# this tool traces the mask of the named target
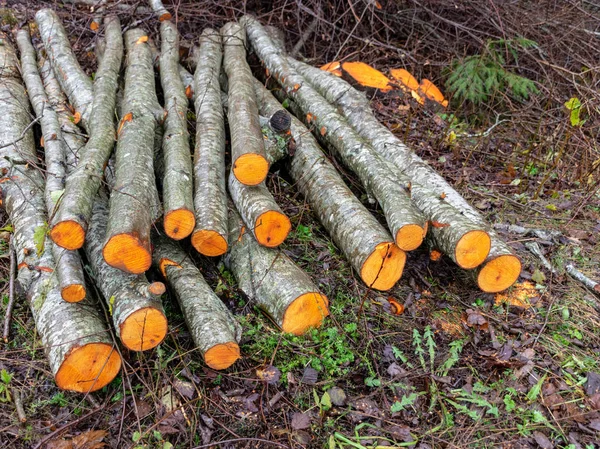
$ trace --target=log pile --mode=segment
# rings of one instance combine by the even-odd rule
[[[51,9],[39,10],[35,17],[42,44],[36,51],[25,28],[14,33],[20,54],[20,67],[11,37],[0,33],[0,109],[4,118],[0,127],[1,199],[13,225],[19,282],[26,296],[58,387],[84,393],[103,387],[115,377],[122,361],[110,335],[110,326],[125,349],[142,352],[158,346],[169,333],[161,298],[168,288],[179,304],[195,345],[208,367],[226,369],[239,359],[241,330],[236,318],[204,280],[196,253],[213,258],[221,256],[235,278],[240,291],[267,314],[282,331],[299,335],[322,324],[328,313],[328,300],[311,278],[280,249],[292,229],[292,222],[279,205],[266,183],[270,167],[276,164],[285,170],[329,235],[367,287],[386,292],[401,279],[407,252],[416,250],[426,241],[429,248],[443,254],[470,274],[484,292],[508,289],[520,274],[520,261],[468,202],[374,117],[365,98],[343,80],[289,57],[277,37],[250,15],[215,30],[203,30],[193,56],[194,74],[180,64],[178,29],[160,0],[152,0],[147,9],[160,20],[160,49],[142,28],[129,28],[123,36],[118,17],[104,14],[104,2],[100,2],[90,27],[101,36],[96,51],[99,62],[93,81],[79,65],[60,19]],[[357,178],[367,194],[381,206],[383,220],[378,220],[354,194],[323,148],[330,150]],[[254,75],[248,62],[250,48],[276,82],[294,117]],[[41,129],[44,161],[38,161],[32,128]],[[92,291],[100,291],[111,326],[105,322]],[[167,282],[150,282],[145,274],[152,266]],[[188,123],[191,108],[195,114],[196,135],[191,144]],[[37,119],[30,123],[29,102]],[[231,144],[225,144],[228,126]],[[84,262],[91,268],[85,277]]]

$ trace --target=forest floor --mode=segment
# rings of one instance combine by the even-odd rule
[[[235,448],[302,447],[357,449],[388,446],[425,448],[600,448],[600,298],[563,272],[569,261],[591,277],[600,278],[600,172],[598,75],[589,74],[588,89],[580,77],[561,74],[575,70],[560,58],[562,44],[537,37],[541,54],[554,55],[556,71],[525,54],[516,69],[538,82],[540,93],[529,101],[514,101],[504,92],[479,106],[454,100],[445,112],[423,107],[397,91],[388,94],[370,93],[377,115],[449,181],[494,224],[515,224],[536,230],[559,231],[549,238],[499,231],[523,260],[523,273],[517,285],[501,295],[482,294],[465,274],[446,259],[433,263],[425,249],[410,252],[403,277],[396,287],[385,293],[369,290],[362,284],[283,171],[276,166],[267,183],[294,228],[282,249],[310,274],[330,300],[330,316],[322,327],[301,338],[283,334],[237,290],[232,276],[219,261],[197,258],[209,283],[243,324],[242,359],[224,373],[208,369],[195,351],[176,302],[169,296],[164,301],[170,324],[168,336],[157,349],[144,353],[123,352],[124,369],[114,382],[98,392],[85,396],[59,391],[54,384],[25,301],[19,299],[13,319],[10,343],[0,345],[0,441],[6,448],[98,448],[102,442],[113,448]],[[278,1],[272,6],[245,4],[248,11],[256,11],[262,20],[284,28],[292,46],[317,12],[324,18],[301,52],[316,66],[337,58],[365,61],[381,70],[402,66],[443,86],[450,61],[482,49],[468,34],[484,40],[495,33],[468,15],[477,12],[475,3],[461,0],[453,17],[437,1],[406,2],[380,10],[374,2],[307,2],[303,7]],[[7,5],[15,8],[21,25],[42,5],[58,9],[82,64],[92,74],[96,63],[89,49],[96,37],[88,28],[90,14],[59,2],[35,0]],[[199,2],[178,3],[176,16],[184,41],[192,42],[208,24],[215,28],[243,13],[234,2]],[[7,302],[8,255],[6,230],[0,237],[2,310]],[[577,94],[585,105],[583,127],[572,126],[564,102]],[[543,19],[559,27],[576,24],[577,9],[567,1],[563,10]],[[375,216],[382,216],[347,170],[337,166]],[[22,398],[28,422],[19,424],[9,392],[17,390]],[[525,245],[536,241],[557,270],[552,274]],[[134,20],[156,37],[156,21],[149,17],[122,17],[125,26]],[[385,31],[402,28],[394,9],[413,11],[411,31]],[[593,34],[587,44],[574,43],[571,58],[586,61],[585,45],[600,45]],[[499,7],[498,18],[508,35],[516,13]],[[442,48],[437,41],[455,29],[457,42]],[[523,14],[524,28],[537,26],[538,16]],[[599,11],[581,11],[582,17],[598,18]],[[340,23],[332,26],[335,8],[340,8]],[[398,315],[394,302],[404,305]],[[373,28],[385,30],[373,36]]]

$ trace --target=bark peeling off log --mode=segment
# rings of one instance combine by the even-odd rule
[[[291,229],[291,223],[289,219],[279,207],[270,193],[264,183],[254,186],[250,186],[240,183],[232,173],[230,173],[228,186],[231,197],[245,224],[255,237],[258,243],[264,246],[271,247],[277,247],[285,240]]]
[[[291,134],[296,143],[296,153],[289,163],[288,170],[298,189],[303,194],[323,225],[361,278],[368,286],[380,290],[388,290],[399,280],[402,274],[406,257],[405,253],[395,246],[391,235],[369,212],[348,188],[335,168],[326,158],[316,140],[303,124],[296,118],[292,116]],[[263,115],[270,116],[284,108],[261,83],[255,80],[256,95]]]
[[[45,191],[45,199],[46,207],[49,217],[53,215],[56,204],[63,192],[66,174],[66,150],[61,128],[56,111],[52,107],[44,89],[43,83],[37,67],[35,52],[30,40],[29,32],[23,28],[17,32],[17,42],[21,55],[21,66],[22,74],[33,109],[41,125],[46,168]],[[77,252],[65,250],[53,244],[54,269],[57,274],[61,295],[65,301],[76,302],[83,300],[86,295],[84,275],[81,260]]]
[[[302,111],[300,115],[315,134],[337,153],[343,161],[359,178],[367,191],[375,197],[383,209],[388,225],[397,244],[400,248],[407,251],[416,249],[423,241],[426,229],[424,215],[412,204],[409,188],[410,180],[391,169],[391,165],[381,158],[352,128],[340,115],[335,108],[313,89],[279,53],[264,29],[255,19],[245,16],[244,21],[247,25],[248,36],[260,58],[269,69],[272,75],[284,85],[286,91],[296,102]]]
[[[11,120],[0,120],[0,169],[4,182],[0,183],[0,197],[14,227],[14,241],[18,270],[17,280],[27,295],[27,299],[52,372],[59,388],[80,392],[94,391],[108,384],[120,370],[121,360],[112,343],[109,332],[93,302],[88,300],[75,304],[63,301],[51,269],[54,263],[52,255],[52,243],[47,241],[40,254],[34,246],[34,234],[40,229],[44,229],[47,218],[44,201],[42,176],[33,166],[22,162],[36,160],[32,129],[27,130],[30,120],[27,95],[20,80],[16,55],[5,34],[0,31],[0,108]]]
[[[164,160],[163,191],[164,213],[164,229],[168,236],[176,240],[184,239],[193,231],[195,224],[193,196],[192,164],[190,155],[189,136],[187,128],[187,108],[188,100],[185,92],[185,88],[178,74],[179,62],[179,39],[176,26],[169,20],[164,20],[160,27],[161,37],[160,76],[163,89],[167,114],[164,125],[164,135],[162,143],[162,149]]]
[[[53,241],[60,246],[71,250],[78,249],[83,245],[89,221],[92,211],[92,204],[100,185],[103,175],[104,168],[112,151],[114,144],[115,129],[114,120],[115,100],[123,51],[120,23],[115,16],[110,16],[105,19],[107,47],[103,58],[100,63],[94,83],[94,95],[92,120],[90,137],[77,168],[68,177],[64,193],[53,220],[50,235]]]
[[[280,251],[264,247],[258,244],[250,232],[244,232],[243,224],[235,209],[229,208],[229,240],[233,242],[225,261],[236,277],[240,289],[260,307],[264,309],[273,319],[276,324],[285,332],[301,335],[311,328],[320,326],[324,318],[329,314],[327,297],[321,294],[308,275],[295,264],[290,258]]]
[[[69,42],[68,36],[60,20],[55,12],[49,9],[41,9],[36,13],[35,20],[38,25],[41,37],[47,53],[51,60],[53,68],[61,86],[76,110],[81,116],[82,124],[88,124],[93,108],[92,104],[94,95],[92,81],[82,69],[75,56]]]
[[[246,42],[244,28],[238,24],[231,22],[221,28],[221,35],[223,39],[224,53],[223,66],[228,78],[228,119],[231,137],[232,171],[239,182],[248,185],[257,185],[264,181],[270,168],[265,156],[265,151],[253,86],[253,77],[246,59]]]
[[[115,329],[122,342],[128,349],[138,351],[148,350],[160,344],[166,335],[168,328],[166,319],[160,297],[164,290],[164,286],[149,283],[145,276],[125,273],[108,265],[105,261],[102,254],[102,245],[107,229],[109,213],[108,208],[108,200],[101,189],[94,203],[92,219],[90,225],[90,231],[86,237],[85,250],[91,265],[96,282],[100,289],[109,309]]]
[[[238,344],[241,334],[241,328],[230,311],[208,285],[198,269],[178,244],[174,243],[163,237],[157,237],[153,239],[155,246],[155,251],[153,255],[154,264],[163,274],[174,291],[188,327],[195,344],[201,352],[207,365],[214,369],[225,369],[232,365],[240,356],[240,350]]]
[[[110,197],[110,212],[103,253],[104,258],[109,265],[127,272],[137,274],[145,272],[151,266],[151,254],[150,233],[152,222],[152,204],[157,196],[154,172],[154,149],[155,131],[157,124],[155,117],[161,115],[157,111],[161,109],[156,98],[154,74],[150,49],[144,40],[145,32],[140,29],[133,29],[126,32],[125,37],[127,52],[127,62],[122,116],[118,138],[115,163],[116,181]]]
[[[197,54],[198,61],[194,77],[194,93],[196,117],[196,144],[194,156],[194,177],[195,183],[194,202],[196,218],[196,226],[191,241],[196,250],[205,256],[219,256],[225,253],[228,247],[227,238],[227,199],[225,175],[225,125],[219,83],[222,55],[220,34],[216,30],[205,29],[200,38],[200,44]]]
[[[446,202],[458,210],[462,215],[488,232],[491,240],[490,252],[483,266],[478,269],[478,284],[484,291],[495,292],[504,290],[516,282],[521,271],[521,262],[506,243],[491,229],[478,211],[472,206],[440,175],[401,141],[385,126],[376,119],[366,98],[345,81],[329,73],[288,58],[309,83],[315,87],[326,99],[336,105],[360,135],[370,142],[380,155],[403,171],[407,176],[424,185],[438,195],[444,194]]]

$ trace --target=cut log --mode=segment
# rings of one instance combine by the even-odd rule
[[[163,188],[164,219],[163,226],[167,235],[177,241],[190,235],[194,228],[195,223],[193,196],[192,164],[190,155],[189,136],[187,128],[187,109],[188,99],[185,92],[185,88],[179,76],[179,39],[176,26],[169,20],[163,20],[160,27],[161,39],[160,76],[164,94],[166,117],[164,124],[164,135],[162,143],[162,149],[164,161]]]
[[[278,246],[285,240],[291,229],[291,223],[289,219],[279,207],[264,183],[258,185],[252,186],[245,185],[238,181],[232,172],[229,177],[229,192],[234,203],[248,229],[252,232],[257,242],[264,246],[273,248]]]
[[[170,20],[172,17],[170,13],[166,9],[163,4],[161,0],[149,0],[149,4],[155,15],[161,22]]]
[[[156,236],[153,240],[155,247],[153,258],[155,267],[159,269],[174,291],[191,335],[196,346],[202,354],[205,362],[209,367],[219,370],[229,368],[240,356],[240,349],[238,345],[241,335],[241,328],[230,311],[209,286],[198,269],[178,244],[174,243],[163,237]]]
[[[477,282],[480,288],[487,292],[498,292],[504,290],[517,281],[521,271],[521,262],[506,243],[492,230],[478,211],[472,206],[440,175],[401,141],[385,126],[376,119],[366,98],[344,80],[328,73],[289,58],[287,59],[304,77],[311,84],[329,101],[337,107],[361,136],[369,141],[380,155],[403,171],[403,173],[416,182],[425,185],[438,195],[444,194],[446,202],[459,211],[464,217],[486,230],[491,240],[490,252],[484,264],[478,269]]]
[[[42,248],[36,248],[34,235],[45,228],[48,217],[45,210],[43,185],[44,181],[40,173],[34,168],[37,157],[31,129],[27,95],[21,83],[16,53],[4,33],[0,32],[0,110],[11,120],[0,120],[0,171],[4,179],[0,186],[0,196],[15,230],[14,239],[18,271],[17,280],[25,293],[52,372],[58,387],[67,390],[86,393],[100,389],[113,380],[120,370],[121,359],[113,344],[108,330],[102,320],[99,312],[91,298],[78,303],[66,303],[61,297],[51,268],[54,264],[51,241],[46,241]]]
[[[235,210],[231,207],[229,213],[229,240],[233,242],[225,261],[235,276],[240,289],[261,308],[267,312],[273,320],[284,332],[300,335],[312,328],[320,326],[325,317],[329,314],[327,297],[321,293],[306,273],[302,270],[287,256],[283,252],[259,245],[250,232],[245,232],[243,223]]]
[[[123,51],[123,46],[119,21],[114,15],[105,19],[106,50],[97,70],[94,85],[93,113],[88,131],[90,137],[77,168],[68,177],[63,196],[53,219],[50,234],[53,241],[61,247],[71,250],[79,249],[83,245],[92,209],[92,204],[100,185],[105,167],[114,145],[115,131],[114,119],[115,99]]]
[[[196,139],[194,157],[194,176],[195,184],[194,201],[196,224],[191,240],[193,246],[200,253],[207,256],[219,256],[225,253],[228,247],[227,238],[227,199],[225,175],[225,128],[219,81],[222,57],[220,34],[216,30],[205,29],[200,38],[200,45],[196,53],[197,63],[194,79],[194,97],[196,117]]]
[[[17,42],[21,56],[21,63],[22,75],[30,101],[41,126],[46,168],[45,191],[45,204],[49,216],[53,215],[56,204],[64,190],[66,171],[66,155],[67,151],[56,111],[53,108],[45,91],[41,77],[37,67],[35,51],[31,43],[28,30],[22,29],[17,32]],[[62,249],[56,245],[52,245],[55,264],[54,269],[56,273],[62,298],[69,302],[77,302],[83,300],[86,295],[86,290],[82,262],[77,252]]]
[[[116,332],[125,347],[135,351],[143,351],[153,348],[162,342],[168,331],[167,321],[160,298],[165,291],[165,286],[160,282],[149,283],[145,276],[125,273],[118,269],[110,266],[105,262],[102,252],[109,219],[108,199],[101,188],[94,203],[92,219],[90,223],[90,231],[86,236],[85,250],[97,284],[100,289],[109,309]]]
[[[266,159],[262,133],[261,131],[253,85],[253,76],[246,60],[245,33],[244,28],[237,23],[229,22],[221,29],[224,51],[223,66],[228,79],[228,119],[231,138],[232,170],[238,181],[247,185],[257,185],[264,181],[270,168]]]
[[[156,118],[162,110],[156,97],[154,74],[150,49],[143,37],[147,35],[140,29],[131,29],[124,34],[127,52],[127,62],[122,116],[120,121],[115,162],[116,182],[110,198],[110,212],[103,253],[105,261],[110,265],[123,271],[136,274],[144,273],[151,265],[151,251],[150,234],[152,222],[152,205],[157,196],[154,172],[154,149],[155,131],[157,124]]]
[[[335,168],[323,153],[316,140],[299,120],[292,116],[291,134],[296,144],[295,156],[289,161],[288,170],[298,189],[302,193],[321,222],[366,285],[377,290],[388,290],[394,286],[402,274],[406,258],[406,254],[394,244],[391,235],[369,212],[348,188]],[[284,110],[282,106],[262,84],[255,79],[256,94],[262,116],[270,116]]]
[[[53,68],[61,86],[75,109],[75,117],[81,120],[82,124],[87,127],[93,108],[93,89],[92,80],[82,69],[77,60],[69,42],[68,35],[56,13],[50,9],[41,9],[36,13],[35,18],[43,42]]]
[[[193,92],[194,77],[186,68],[179,64],[178,69],[179,76],[184,86],[184,90],[188,98],[192,98]],[[160,52],[154,43],[152,39],[148,38],[148,44],[152,53],[153,62],[156,69],[160,71]]]

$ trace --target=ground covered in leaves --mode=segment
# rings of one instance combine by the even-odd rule
[[[600,439],[600,298],[564,273],[567,262],[599,280],[600,244],[599,150],[598,145],[599,76],[597,70],[599,10],[586,2],[523,6],[461,0],[445,7],[445,2],[407,0],[400,2],[364,2],[244,3],[246,11],[255,11],[262,20],[283,28],[292,47],[316,18],[317,26],[300,53],[317,66],[336,59],[364,61],[383,71],[402,66],[419,78],[429,78],[444,90],[449,71],[471,57],[492,58],[491,66],[502,54],[502,69],[534,81],[537,88],[526,97],[508,87],[485,93],[486,98],[465,98],[445,91],[451,102],[447,110],[420,105],[400,91],[388,93],[367,92],[379,117],[458,188],[488,218],[522,258],[524,270],[518,285],[501,295],[482,294],[466,275],[445,259],[433,263],[425,249],[410,253],[401,283],[385,294],[366,289],[350,268],[282,169],[276,166],[268,184],[293,224],[293,232],[282,248],[309,273],[331,301],[331,314],[323,327],[302,337],[284,335],[238,291],[231,274],[218,261],[196,258],[210,284],[243,325],[242,360],[223,373],[210,370],[200,361],[173,297],[164,297],[171,328],[164,343],[148,353],[123,352],[124,370],[113,383],[93,395],[83,396],[59,391],[54,385],[24,300],[17,303],[9,344],[0,345],[0,442],[11,448],[182,448],[205,447],[367,448],[388,446],[426,448],[598,448]],[[61,2],[32,1],[13,5],[17,15],[2,11],[3,27],[24,24],[41,5],[55,7],[65,22],[80,60],[92,75],[96,63],[90,49],[97,38],[88,28],[90,13]],[[204,26],[218,27],[244,12],[237,2],[181,2],[172,6],[185,42],[192,44]],[[156,22],[152,17],[122,16],[123,24],[143,26],[156,36]],[[382,216],[347,170],[338,166],[361,199],[378,217]],[[0,239],[3,286],[8,277],[7,227]],[[15,391],[21,396],[28,421],[20,424],[11,399]],[[554,267],[551,271],[529,250],[535,242]],[[513,52],[507,42],[522,37],[537,42]],[[7,287],[2,287],[2,308],[7,303]],[[504,38],[504,46],[490,43]],[[528,229],[507,228],[510,223]]]

